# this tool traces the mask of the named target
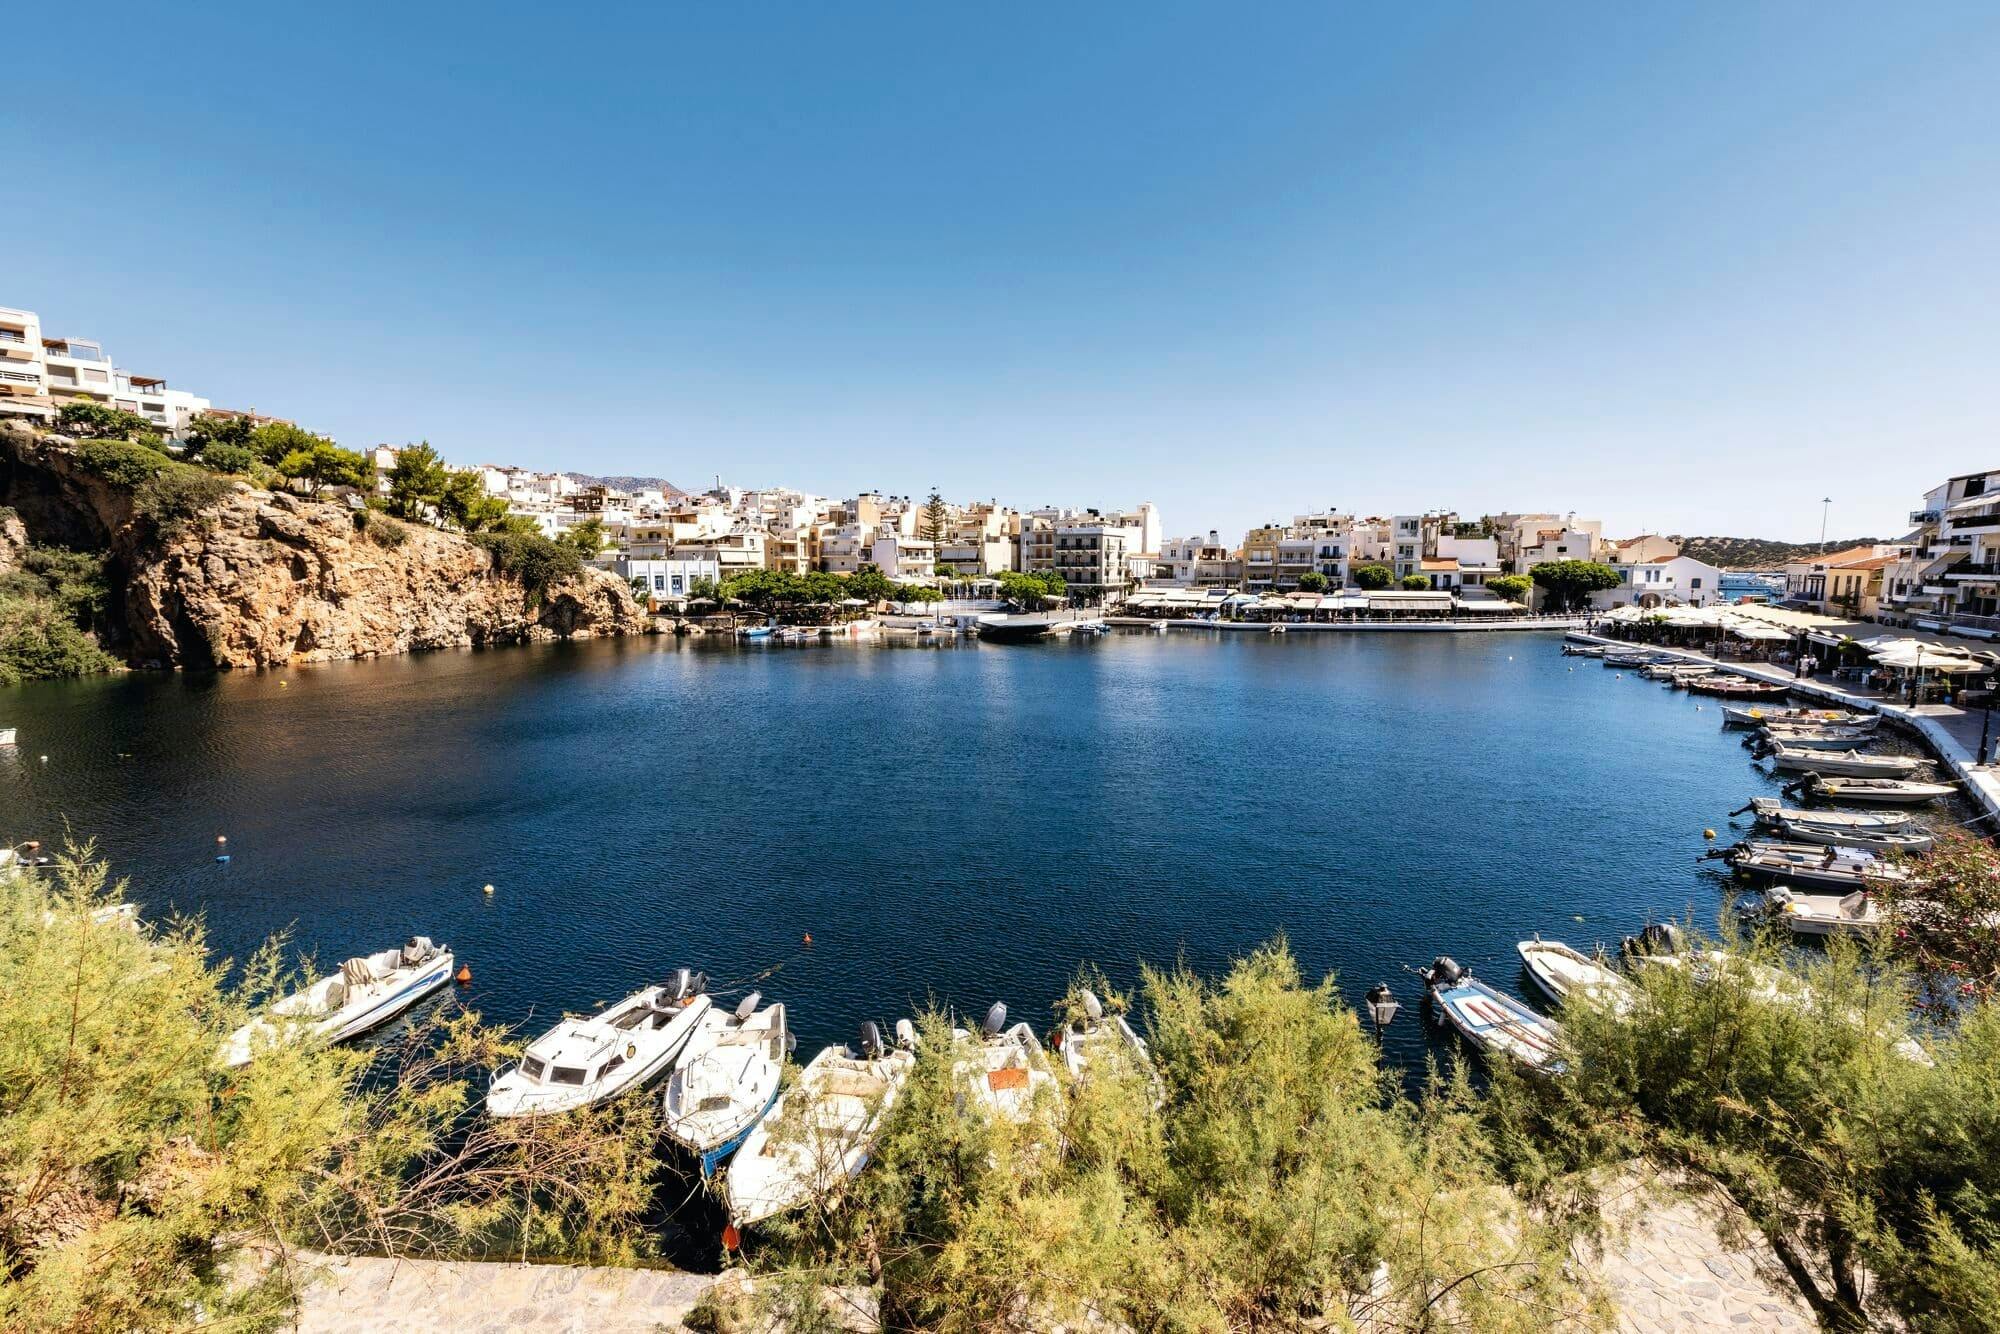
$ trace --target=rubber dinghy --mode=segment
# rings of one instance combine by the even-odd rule
[[[1560,1026],[1516,999],[1492,988],[1448,956],[1440,955],[1428,968],[1419,971],[1438,1014],[1468,1043],[1483,1054],[1507,1056],[1535,1072],[1561,1073],[1562,1066],[1558,1057]]]
[[[1058,1086],[1047,1053],[1028,1023],[1006,1027],[1007,1007],[998,1001],[988,1010],[977,1038],[968,1038],[959,1044],[969,1050],[956,1066],[974,1101],[998,1118],[1019,1122],[1030,1117],[1037,1094],[1047,1089],[1052,1095]]]
[[[1608,1004],[1621,1013],[1632,1004],[1634,990],[1631,983],[1601,960],[1590,957],[1560,941],[1543,941],[1538,934],[1531,940],[1518,942],[1517,948],[1529,977],[1544,994],[1559,1004],[1570,1004],[1573,997],[1587,1002]]]
[[[666,1135],[696,1157],[704,1177],[712,1176],[717,1166],[734,1152],[779,1096],[781,1075],[792,1041],[782,1003],[759,1008],[761,993],[752,991],[729,1013],[713,1005],[702,1015],[668,1079],[663,1098]]]
[[[454,959],[450,949],[434,945],[428,937],[417,936],[401,947],[347,960],[339,971],[271,1004],[264,1015],[236,1030],[224,1043],[222,1062],[231,1069],[248,1063],[259,1048],[297,1039],[318,1039],[336,1043],[349,1040],[388,1023],[451,981]]]
[[[711,1006],[705,975],[681,968],[669,984],[645,987],[594,1017],[569,1016],[526,1047],[519,1062],[497,1074],[488,1090],[487,1111],[498,1118],[570,1111],[642,1087],[667,1071]]]
[[[875,1023],[864,1023],[858,1047],[835,1044],[821,1050],[746,1136],[723,1176],[725,1201],[731,1221],[737,1228],[749,1227],[819,1199],[835,1203],[870,1161],[882,1127],[915,1065],[917,1038],[913,1025],[906,1018],[896,1022],[897,1046],[887,1048]]]

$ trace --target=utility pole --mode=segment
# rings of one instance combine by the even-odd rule
[[[1828,514],[1830,510],[1830,498],[1823,498],[1822,529],[1819,554],[1824,557],[1826,549],[1826,539]]]

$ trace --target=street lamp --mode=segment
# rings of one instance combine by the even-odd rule
[[[1985,691],[1982,732],[1978,755],[1978,762],[1981,767],[1989,767],[1991,762],[1990,745],[1993,693],[1997,678],[1989,677],[1984,681]]]
[[[1383,1029],[1391,1024],[1400,1007],[1387,983],[1379,982],[1366,993],[1366,1004],[1379,1044]]]

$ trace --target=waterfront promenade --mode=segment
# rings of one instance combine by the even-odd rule
[[[1103,618],[1106,626],[1145,629],[1162,626],[1172,630],[1247,633],[1269,633],[1276,627],[1287,633],[1348,632],[1429,632],[1433,633],[1580,630],[1589,624],[1585,616],[1541,616],[1496,618],[1462,617],[1446,619],[1357,619],[1318,622],[1260,621],[1214,621],[1197,618],[1160,618],[1110,615]]]
[[[2000,772],[1978,763],[1979,746],[1986,721],[1985,709],[1970,709],[1947,703],[1899,704],[1885,692],[1795,675],[1789,667],[1718,658],[1695,650],[1641,644],[1592,633],[1584,636],[1591,642],[1626,648],[1639,648],[1691,662],[1714,665],[1722,670],[1758,680],[1786,684],[1799,694],[1858,711],[1878,713],[1909,728],[1924,738],[1985,817],[2000,815]],[[2000,825],[1988,820],[1980,831],[1987,834],[2000,833]]]

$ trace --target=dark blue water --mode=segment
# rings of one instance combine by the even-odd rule
[[[1589,949],[1665,915],[1714,916],[1723,884],[1696,864],[1704,830],[1774,784],[1704,702],[1560,653],[1550,635],[1173,635],[1062,645],[768,647],[663,639],[465,652],[227,676],[146,675],[0,690],[0,724],[19,727],[19,748],[0,754],[0,838],[94,837],[148,913],[203,912],[217,947],[238,954],[285,927],[325,964],[422,933],[450,943],[475,971],[466,999],[496,1020],[545,1020],[614,999],[684,963],[731,983],[779,966],[763,989],[787,1001],[804,1051],[934,998],[977,1014],[996,997],[1039,1026],[1082,960],[1128,983],[1142,960],[1212,970],[1282,930],[1309,970],[1337,970],[1350,999],[1384,978],[1410,1003],[1419,991],[1402,967],[1447,951],[1518,988],[1514,943],[1535,930]],[[1387,1035],[1392,1056],[1419,1058],[1425,1039],[1413,1005]],[[227,834],[231,863],[215,863],[216,835]]]

